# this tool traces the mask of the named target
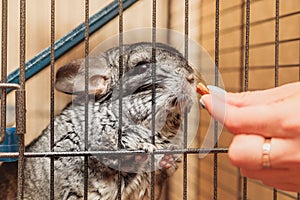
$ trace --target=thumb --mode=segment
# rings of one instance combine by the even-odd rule
[[[225,119],[225,102],[221,100],[223,99],[213,98],[212,95],[204,95],[200,100],[201,105],[205,108],[212,117],[221,123],[224,123]]]
[[[209,87],[210,91],[210,94],[204,95],[201,97],[200,102],[206,109],[213,117],[214,118],[221,123],[224,123],[225,119],[226,109],[226,100],[225,102],[226,93],[225,91],[219,88],[215,87]]]

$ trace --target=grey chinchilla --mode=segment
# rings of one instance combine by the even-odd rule
[[[164,44],[156,44],[155,57],[156,61],[154,66],[152,57],[153,49],[151,43],[138,43],[123,46],[122,57],[124,65],[123,78],[119,80],[119,47],[110,49],[97,57],[89,58],[89,82],[88,123],[85,123],[85,107],[84,96],[85,84],[84,59],[74,61],[60,68],[56,75],[56,89],[64,93],[73,94],[77,96],[54,120],[54,151],[80,152],[86,149],[90,151],[116,151],[120,146],[122,150],[142,150],[148,153],[159,149],[170,150],[182,147],[182,138],[183,120],[183,110],[189,110],[195,94],[195,85],[203,80],[198,72],[190,66],[179,51]],[[118,162],[118,156],[93,154],[88,158],[88,199],[110,200],[117,199],[118,187],[118,163],[122,162],[120,178],[122,200],[133,200],[150,199],[151,193],[151,170],[149,170],[150,156],[146,154],[123,155]],[[83,199],[84,193],[84,157],[63,156],[54,158],[54,189],[55,199],[64,200]],[[49,199],[50,191],[50,158],[25,158],[25,168],[24,199]],[[177,168],[175,155],[162,155],[155,156],[155,200],[160,198],[162,188],[168,176],[172,175]],[[16,192],[16,164],[10,163],[4,163],[0,168],[0,199],[10,199],[15,198]],[[26,152],[45,152],[50,151],[50,126],[26,148]],[[155,105],[155,144],[152,144],[152,105]],[[88,124],[88,146],[85,148],[85,124]],[[122,140],[118,144],[118,130],[121,130]],[[155,89],[155,104],[153,102],[153,85]],[[119,106],[121,102],[124,110],[120,113]],[[122,116],[122,127],[119,127],[119,121]],[[153,65],[155,69],[155,77],[153,80]],[[121,95],[122,101],[118,100]]]

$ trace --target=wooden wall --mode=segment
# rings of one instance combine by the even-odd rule
[[[275,47],[274,43],[275,37],[275,0],[251,0],[250,15],[250,32],[249,75],[247,89],[253,90],[275,87]],[[227,0],[220,0],[219,70],[226,89],[233,92],[242,91],[245,87],[245,47],[245,1]],[[299,80],[300,47],[299,43],[300,31],[300,1],[296,0],[280,1],[279,40],[279,64],[278,85]],[[49,124],[50,108],[50,69],[45,69],[38,75],[26,83],[27,97],[27,125],[26,144],[34,138]],[[215,60],[215,13],[216,1],[208,0],[189,0],[189,37],[206,49],[211,58]],[[30,0],[27,4],[26,58],[28,60],[42,50],[50,45],[50,1]],[[188,190],[187,194],[189,200],[208,200],[213,199],[214,155],[208,155],[200,160],[198,155],[188,155]],[[65,0],[56,2],[56,40],[84,21],[84,0]],[[238,199],[241,190],[237,168],[232,167],[226,154],[218,154],[217,182],[218,188],[217,192],[219,200]],[[157,28],[168,28],[184,33],[184,1],[178,0],[157,0]],[[9,0],[9,22],[8,67],[9,73],[18,66],[19,54],[19,0]],[[150,0],[141,0],[124,13],[124,31],[142,27],[151,27],[152,6]],[[182,166],[170,180],[166,190],[166,199],[182,199],[183,191],[183,175]],[[118,32],[118,20],[117,18],[90,37],[90,50],[100,43]],[[262,186],[258,181],[248,180],[248,199],[272,199],[272,189]],[[64,56],[56,61],[55,65],[56,69],[73,59],[83,57],[84,53],[84,45],[80,44]],[[207,125],[210,119],[206,112],[201,109],[201,126],[200,133],[194,141],[192,147],[200,147],[207,130]],[[57,113],[71,100],[70,96],[55,92],[55,109]],[[224,129],[218,143],[219,147],[228,147],[233,136]],[[91,0],[90,11],[91,15],[112,1],[108,0],[95,1]],[[295,198],[295,194],[279,191],[278,199],[286,200]],[[9,103],[13,102],[13,95],[9,95]]]

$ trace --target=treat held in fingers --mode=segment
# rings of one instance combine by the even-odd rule
[[[210,91],[209,90],[203,83],[199,82],[196,88],[196,92],[202,95],[209,94],[210,94]]]

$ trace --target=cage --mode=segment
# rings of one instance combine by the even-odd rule
[[[10,84],[1,86],[10,90],[2,89],[1,104],[1,133],[5,132],[6,124],[5,108],[6,104],[13,105],[17,101],[17,130],[19,134],[19,153],[0,153],[1,158],[18,158],[19,162],[18,186],[15,191],[22,200],[23,177],[22,173],[24,157],[35,157],[48,156],[50,160],[55,154],[39,152],[31,154],[23,151],[24,145],[28,144],[37,137],[48,124],[53,124],[53,118],[72,100],[70,96],[54,91],[54,74],[57,69],[71,60],[84,57],[101,42],[114,35],[138,28],[151,27],[155,30],[159,28],[165,28],[181,32],[204,47],[213,60],[222,77],[226,90],[236,92],[272,88],[291,82],[297,82],[300,78],[300,2],[296,0],[289,1],[271,0],[243,0],[239,1],[227,0],[186,0],[182,1],[170,0],[118,0],[104,0],[100,1],[88,0],[41,1],[35,0],[1,0],[2,15],[1,82]],[[169,178],[163,192],[162,199],[223,199],[279,199],[283,200],[300,199],[300,195],[267,187],[255,180],[245,178],[240,175],[239,170],[231,165],[228,158],[227,149],[233,136],[224,129],[217,143],[204,158],[199,159],[200,145],[205,135],[205,130],[210,118],[205,110],[200,110],[200,130],[192,145],[188,148],[183,149],[183,160],[175,174]],[[54,181],[51,186],[50,194],[54,192]],[[17,97],[13,95],[13,89],[17,89]]]

